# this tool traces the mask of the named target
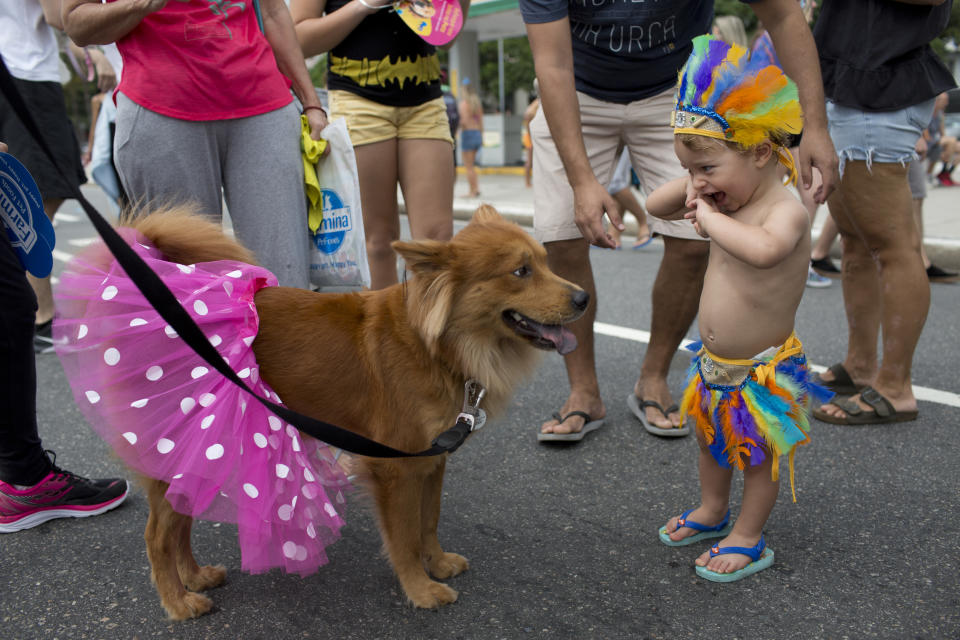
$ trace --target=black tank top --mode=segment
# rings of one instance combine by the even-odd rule
[[[383,9],[368,16],[339,44],[330,51],[328,58],[328,89],[344,90],[384,105],[404,107],[419,105],[441,96],[440,67],[435,47],[425,42],[390,9]],[[343,7],[350,0],[330,0],[325,11],[330,13]]]

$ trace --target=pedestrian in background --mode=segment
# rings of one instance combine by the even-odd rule
[[[205,4],[148,0],[138,3],[91,0],[63,0],[63,22],[68,35],[79,45],[117,43],[123,62],[123,72],[116,96],[117,111],[115,149],[116,168],[127,196],[143,208],[194,200],[202,213],[220,222],[224,199],[238,237],[285,286],[309,287],[309,238],[301,145],[301,117],[290,93],[291,85],[300,100],[313,138],[318,140],[327,120],[299,49],[290,15],[283,0],[261,0],[262,32],[252,4],[235,3],[222,14],[216,3]]]
[[[398,282],[397,258],[390,244],[401,237],[396,185],[401,189],[413,239],[449,240],[453,233],[454,145],[441,88],[441,67],[435,47],[425,42],[391,10],[391,0],[291,0],[298,41],[306,57],[328,52],[328,85],[331,116],[345,118],[356,156],[368,258],[371,272],[371,288],[379,289]]]
[[[476,165],[477,156],[483,144],[483,109],[475,87],[469,78],[465,78],[462,85],[463,96],[459,104],[461,123],[461,153],[469,190],[465,197],[474,199],[480,195]]]
[[[819,376],[823,384],[840,395],[853,396],[823,405],[814,415],[823,421],[840,424],[873,424],[917,419],[918,409],[912,386],[912,358],[930,306],[930,287],[920,253],[920,233],[914,221],[907,166],[918,159],[914,147],[932,117],[936,95],[956,85],[953,77],[928,44],[948,25],[953,0],[920,4],[885,0],[825,1],[814,29],[823,72],[831,136],[841,158],[841,181],[827,204],[841,234],[843,294],[848,325],[848,348],[844,359]],[[882,343],[882,358],[877,355],[878,338]]]

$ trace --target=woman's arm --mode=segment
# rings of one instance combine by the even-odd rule
[[[149,14],[164,8],[168,0],[118,0],[104,4],[97,0],[62,0],[61,17],[64,31],[78,46],[83,46],[116,42],[131,31]]]
[[[344,40],[360,23],[365,17],[374,13],[382,8],[390,6],[392,0],[353,0],[336,11],[324,15],[326,0],[290,0],[290,12],[295,26],[296,36],[304,56],[308,57],[327,52]]]
[[[322,110],[307,107],[322,107],[305,64],[304,57],[298,44],[291,16],[283,0],[261,0],[261,9],[264,33],[273,50],[279,70],[291,80],[293,89],[302,104],[310,125],[312,138],[321,139],[320,132],[327,124],[326,113]]]

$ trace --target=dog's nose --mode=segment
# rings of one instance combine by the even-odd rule
[[[579,311],[585,310],[590,301],[590,294],[582,289],[573,294],[571,301],[572,306]]]

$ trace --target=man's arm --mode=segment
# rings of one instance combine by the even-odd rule
[[[812,167],[818,167],[824,181],[813,197],[819,203],[824,203],[839,181],[837,156],[828,132],[823,87],[817,50],[810,29],[796,0],[761,0],[750,5],[769,33],[785,72],[797,85],[804,118],[804,129],[799,151],[800,159],[800,174],[804,186],[808,188],[812,180]]]
[[[616,203],[596,178],[589,162],[581,132],[580,112],[575,89],[572,46],[569,20],[563,19],[545,23],[531,23],[526,25],[540,90],[540,105],[564,166],[567,177],[574,191],[576,224],[587,241],[600,247],[615,248],[616,244],[603,227],[602,219],[605,211],[616,228],[624,229]]]

